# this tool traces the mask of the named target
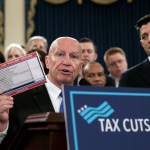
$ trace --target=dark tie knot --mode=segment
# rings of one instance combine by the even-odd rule
[[[59,96],[62,97],[62,92],[60,92]]]
[[[60,112],[64,112],[63,103],[62,91],[59,95],[61,98],[62,96],[62,101],[60,105]]]

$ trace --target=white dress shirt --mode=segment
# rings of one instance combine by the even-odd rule
[[[49,95],[54,108],[55,112],[59,112],[60,106],[62,101],[62,97],[60,96],[61,90],[50,81],[49,80],[47,77],[47,83],[45,83],[45,85],[47,89]]]

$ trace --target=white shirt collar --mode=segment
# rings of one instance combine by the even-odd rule
[[[51,94],[53,98],[57,98],[61,92],[61,90],[56,86],[46,77],[47,83],[45,84],[47,88],[48,90],[49,88],[50,96]]]
[[[150,56],[148,56],[148,60],[150,61]]]

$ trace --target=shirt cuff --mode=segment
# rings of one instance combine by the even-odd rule
[[[0,144],[6,135],[8,130],[9,124],[8,122],[6,129],[2,132],[0,132]]]

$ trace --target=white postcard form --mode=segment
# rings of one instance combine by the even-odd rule
[[[32,52],[34,53],[31,53],[13,60],[0,64],[0,89],[1,89],[5,92],[1,95],[8,95],[12,96],[30,89],[34,88],[43,84],[46,83],[46,79],[44,71],[40,62],[39,56],[38,56],[37,52]]]

